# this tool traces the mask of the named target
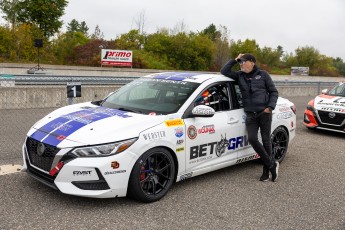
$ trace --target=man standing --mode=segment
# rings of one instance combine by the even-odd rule
[[[252,55],[247,53],[245,54],[239,54],[235,60],[230,60],[225,64],[221,70],[222,74],[237,81],[242,95],[243,104],[246,115],[246,126],[248,134],[248,141],[259,155],[263,163],[263,173],[259,181],[269,181],[269,171],[272,175],[271,181],[275,182],[278,177],[279,162],[276,162],[272,156],[272,147],[270,135],[271,134],[272,112],[275,108],[278,97],[278,92],[270,76],[267,72],[260,69],[256,66],[256,58]],[[241,69],[240,71],[234,71],[230,70],[237,64],[239,64]],[[258,139],[258,131],[260,127],[260,130],[263,144],[260,143]]]

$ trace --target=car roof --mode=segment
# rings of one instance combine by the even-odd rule
[[[232,81],[233,80],[220,74],[208,73],[185,72],[164,72],[162,73],[157,73],[144,76],[144,78],[160,79],[164,80],[179,81],[185,81],[189,82],[202,83],[208,80],[212,79],[216,81],[227,81],[231,80]]]

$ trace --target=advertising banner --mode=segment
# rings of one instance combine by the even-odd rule
[[[297,75],[308,76],[309,74],[309,67],[291,67],[291,75],[293,76]]]
[[[124,50],[118,50],[102,49],[101,56],[101,65],[122,66],[128,67],[132,67],[132,51]]]

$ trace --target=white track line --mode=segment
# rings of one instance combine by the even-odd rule
[[[9,165],[1,165],[0,168],[0,176],[8,174],[17,173],[15,172],[20,172],[20,171],[22,167],[21,165],[16,165],[13,164]]]

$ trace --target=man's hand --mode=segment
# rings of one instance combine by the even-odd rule
[[[272,109],[268,107],[269,108],[265,108],[264,112],[267,113],[271,113],[272,111]]]
[[[235,59],[236,60],[241,58],[244,54],[240,53]]]

